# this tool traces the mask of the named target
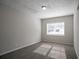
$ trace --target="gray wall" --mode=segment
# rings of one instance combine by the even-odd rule
[[[53,18],[43,19],[41,19],[42,25],[42,31],[41,29],[42,33],[41,31],[42,35],[42,40],[45,41],[53,42],[60,43],[69,44],[73,44],[73,16],[71,14],[70,16],[66,16]],[[47,35],[46,31],[47,33],[46,24],[49,23],[55,23],[56,22],[64,22],[65,24],[65,35],[64,36],[60,36],[48,35]]]
[[[0,55],[13,51],[27,46],[31,45],[40,41],[41,35],[41,25],[40,27],[41,24],[40,19],[35,16],[34,14],[28,13],[28,12],[27,10],[25,14],[24,14],[19,11],[16,10],[5,6],[0,6]]]
[[[79,9],[75,11],[74,18],[74,46],[76,53],[78,57],[78,59],[79,59]]]

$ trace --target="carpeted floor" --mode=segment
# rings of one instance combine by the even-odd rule
[[[6,54],[2,56],[0,56],[0,59],[77,59],[77,57],[75,52],[73,46],[69,45],[65,45],[54,43],[53,43],[42,42],[35,44],[31,46],[23,48],[19,50]]]

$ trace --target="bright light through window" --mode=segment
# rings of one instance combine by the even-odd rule
[[[59,35],[63,36],[64,34],[64,22],[59,22],[61,23],[51,23],[47,24],[47,35]]]

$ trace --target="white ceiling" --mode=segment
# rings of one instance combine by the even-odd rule
[[[26,13],[27,10],[32,13],[36,14],[37,15],[41,18],[55,17],[60,16],[73,14],[76,7],[76,1],[78,0],[0,0],[0,4],[3,5],[13,8],[14,8],[25,13]],[[46,5],[47,7],[47,9],[46,10],[42,10],[41,7],[42,5]]]

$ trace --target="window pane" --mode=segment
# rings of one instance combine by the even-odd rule
[[[61,23],[51,23],[47,24],[47,35],[64,35],[64,22],[59,22]]]

